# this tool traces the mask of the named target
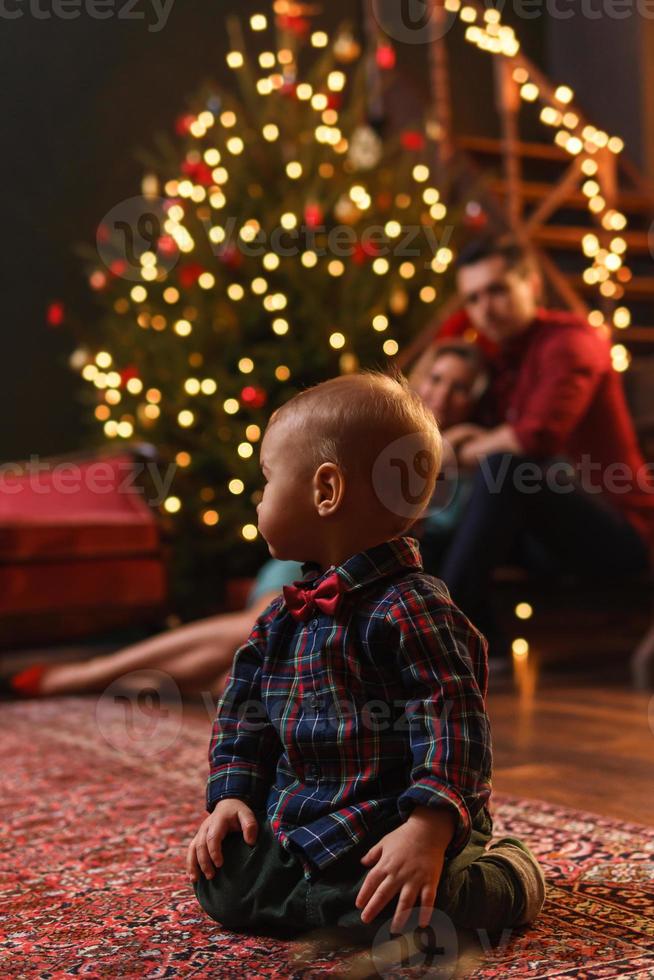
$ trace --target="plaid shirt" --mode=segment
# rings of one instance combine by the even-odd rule
[[[280,594],[257,619],[248,640],[237,650],[229,683],[219,702],[210,745],[206,802],[209,813],[222,798],[239,798],[268,815],[276,839],[299,856],[308,879],[316,866],[322,869],[364,838],[379,819],[396,815],[400,824],[416,804],[454,809],[458,824],[446,855],[453,856],[466,846],[474,819],[490,798],[491,742],[485,703],[487,684],[487,645],[484,639],[453,603],[444,584],[424,572],[417,538],[402,536],[364,550],[322,573],[314,563],[304,563],[302,583],[316,585],[335,569],[346,587],[335,617],[321,614],[304,623],[293,618]]]

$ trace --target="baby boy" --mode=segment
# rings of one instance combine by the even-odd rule
[[[229,929],[291,936],[316,928],[341,925],[366,940],[386,921],[399,933],[413,914],[421,927],[427,926],[436,907],[458,927],[494,931],[531,923],[544,902],[543,873],[529,848],[517,838],[492,838],[491,795],[491,740],[486,708],[487,664],[485,640],[452,601],[444,584],[424,572],[417,539],[406,534],[431,499],[441,462],[441,438],[432,415],[401,374],[363,371],[338,377],[302,391],[272,414],[261,445],[260,462],[266,483],[258,510],[258,527],[273,557],[303,562],[303,578],[286,587],[257,619],[246,643],[238,649],[227,688],[219,702],[210,745],[205,818],[188,848],[187,867],[198,901],[207,914]]]

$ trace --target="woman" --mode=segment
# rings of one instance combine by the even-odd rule
[[[281,591],[282,586],[301,578],[301,563],[271,559],[260,570],[243,610],[218,615],[187,624],[128,647],[113,654],[97,656],[86,661],[60,664],[36,664],[4,681],[5,692],[18,696],[55,696],[102,691],[111,683],[132,672],[153,669],[164,671],[173,679],[183,694],[195,694],[208,690],[214,698],[220,696],[226,686],[235,650],[247,640],[255,619]],[[443,433],[446,452],[442,479],[425,515],[414,527],[414,534],[420,538],[425,568],[434,572],[441,553],[455,527],[466,500],[465,483],[458,478],[454,453],[447,453],[447,430],[471,419],[487,387],[487,375],[479,350],[464,342],[452,341],[436,346],[428,370],[423,370],[414,385],[436,418]]]

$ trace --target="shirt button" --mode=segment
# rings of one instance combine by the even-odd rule
[[[311,629],[317,629],[319,623],[318,619],[313,619],[310,624]]]

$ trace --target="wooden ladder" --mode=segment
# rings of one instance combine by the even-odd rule
[[[654,187],[620,148],[611,150],[608,135],[595,146],[583,133],[600,133],[572,101],[572,92],[554,84],[515,44],[510,53],[494,53],[494,87],[499,133],[497,138],[457,135],[452,118],[446,29],[430,43],[433,121],[438,135],[436,167],[452,187],[450,203],[464,205],[475,199],[487,213],[492,229],[509,230],[531,246],[540,261],[550,302],[589,317],[593,325],[613,331],[614,340],[636,354],[654,339]],[[489,9],[477,0],[429,0],[435,23],[456,11],[469,32],[472,17],[481,33],[498,28],[489,22]],[[609,287],[590,281],[588,242],[597,250],[608,251],[618,237],[626,247],[625,263],[612,274]],[[520,130],[524,110],[538,98],[544,111],[559,116],[557,124],[542,123],[543,130],[558,135],[551,143],[522,140]],[[399,365],[405,371],[425,353],[437,330],[438,323],[427,326],[398,356]],[[604,226],[607,211],[616,211],[628,220],[624,230]],[[559,142],[562,118],[573,120],[568,137]],[[604,204],[597,213],[589,205],[591,195]],[[453,310],[452,302],[441,309],[441,321]],[[528,97],[525,90],[531,86],[538,96]],[[589,193],[589,181],[598,187],[594,195]]]

